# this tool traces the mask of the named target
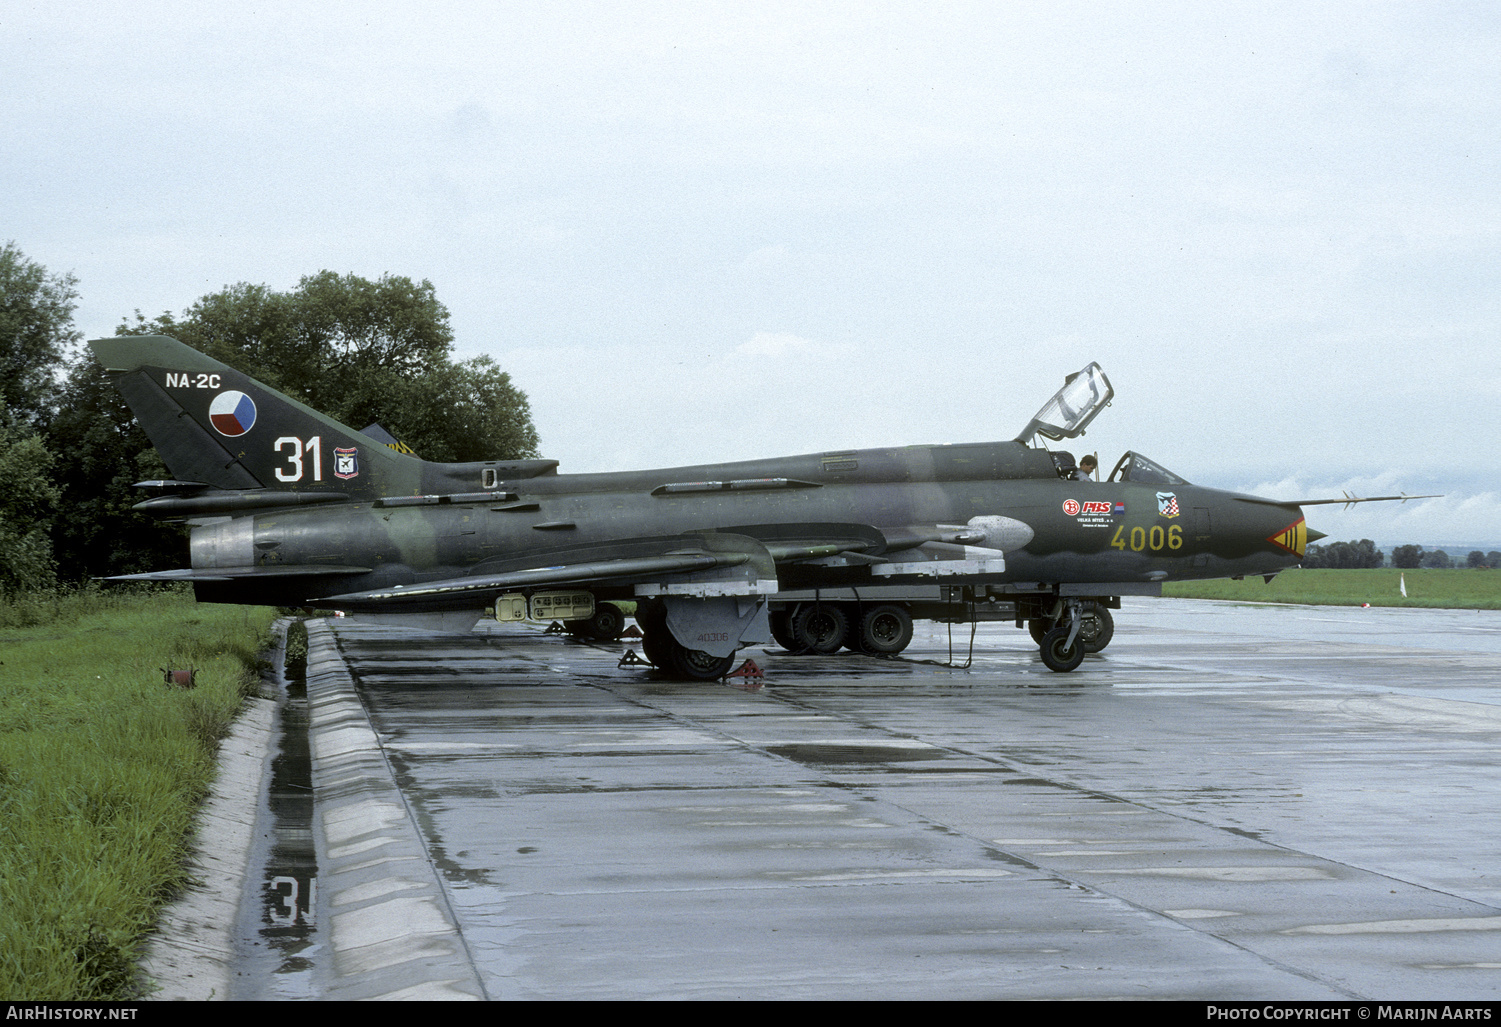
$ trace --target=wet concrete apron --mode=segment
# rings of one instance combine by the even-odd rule
[[[317,803],[319,976],[329,997],[1152,998],[1490,998],[1501,994],[1501,852],[1490,812],[1501,783],[1501,615],[1416,611],[1293,611],[1142,601],[1122,612],[1113,646],[1069,676],[1046,672],[1023,632],[982,626],[973,667],[964,671],[854,657],[769,656],[761,690],[661,681],[648,671],[616,668],[619,651],[512,627],[469,637],[407,637],[353,623],[314,627],[308,676]],[[945,657],[943,629],[921,633],[909,655]]]

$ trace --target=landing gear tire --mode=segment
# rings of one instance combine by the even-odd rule
[[[837,652],[844,643],[849,628],[848,619],[842,609],[835,605],[823,603],[801,605],[791,616],[790,630],[797,649],[793,651],[827,655]]]
[[[1113,616],[1107,608],[1095,603],[1085,603],[1080,610],[1081,621],[1079,639],[1083,644],[1086,652],[1093,654],[1104,650],[1112,640],[1114,631]]]
[[[673,676],[681,679],[701,681],[712,681],[721,679],[729,673],[733,665],[734,656],[714,657],[703,651],[690,650],[673,640],[667,643],[667,666],[662,668]]]
[[[658,600],[644,600],[638,603],[636,619],[642,633],[642,651],[648,661],[663,670],[668,670],[668,643],[675,644],[666,626],[666,607]]]
[[[1083,660],[1086,651],[1081,636],[1075,639],[1071,648],[1067,645],[1070,628],[1066,623],[1048,631],[1041,642],[1040,651],[1043,662],[1050,670],[1062,673],[1071,671],[1077,668]]]
[[[885,604],[865,611],[859,621],[856,638],[859,651],[872,655],[896,655],[903,651],[912,641],[913,625],[910,613],[903,607],[891,604]]]
[[[619,607],[610,603],[596,604],[594,616],[586,620],[566,621],[565,625],[571,634],[601,641],[613,641],[619,638],[625,627],[625,615]]]
[[[733,665],[733,656],[717,658],[701,651],[687,649],[674,638],[667,626],[667,613],[665,605],[659,600],[644,600],[638,603],[636,620],[642,631],[642,651],[646,658],[667,676],[681,680],[710,681],[722,678],[729,673]]]

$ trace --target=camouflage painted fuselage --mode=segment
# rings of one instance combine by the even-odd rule
[[[778,589],[944,580],[1013,594],[1114,596],[1147,590],[1166,580],[1274,573],[1299,562],[1308,536],[1298,506],[1196,487],[1133,453],[1113,483],[1071,479],[1072,456],[1009,442],[864,450],[651,471],[560,475],[550,460],[441,464],[396,451],[168,337],[121,337],[90,342],[175,476],[139,508],[167,517],[208,520],[192,532],[190,569],[147,576],[192,581],[203,601],[333,606],[374,610],[478,610],[501,594],[552,585],[590,589],[603,599],[672,594],[763,596]],[[1052,401],[1066,406],[1081,394],[1097,409],[1109,400],[1108,381],[1085,370]]]
[[[772,525],[870,525],[899,547],[917,537],[935,539],[978,518],[1002,516],[1027,525],[1033,536],[1018,548],[1005,549],[1005,570],[959,576],[1028,592],[1062,583],[1097,583],[1106,594],[1112,585],[1273,573],[1299,562],[1302,548],[1300,510],[1186,484],[1061,480],[1052,454],[1011,442],[856,451],[653,471],[498,479],[489,490],[481,489],[487,464],[445,465],[442,494],[350,502],[252,515],[194,530],[193,568],[367,566],[363,573],[199,583],[199,596],[206,601],[308,603],[323,597],[582,560],[590,553],[608,554],[620,539],[659,538],[699,532],[739,533]],[[778,566],[783,587],[843,586],[873,580],[868,566],[799,560]],[[595,584],[602,598],[632,596],[630,584]],[[475,596],[440,604],[460,607]]]

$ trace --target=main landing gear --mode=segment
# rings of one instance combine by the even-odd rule
[[[770,613],[769,625],[774,639],[784,648],[796,654],[831,655],[843,648],[871,655],[897,655],[911,643],[914,623],[907,607],[893,603],[869,605],[854,603],[808,602]],[[648,660],[666,674],[679,679],[707,681],[724,678],[733,666],[734,656],[720,658],[701,651],[690,650],[678,642],[667,626],[666,608],[660,601],[644,600],[637,604],[636,620],[642,632],[642,652]]]
[[[681,680],[712,681],[725,677],[733,667],[734,656],[715,657],[706,652],[688,649],[676,640],[667,626],[667,608],[660,600],[642,600],[637,605],[636,620],[642,632],[642,650],[647,659],[664,673]]]
[[[889,603],[873,604],[811,601],[772,610],[768,622],[774,640],[792,654],[831,655],[843,648],[864,654],[894,656],[905,650],[913,638],[913,617],[905,604]],[[1071,597],[1031,600],[1049,605],[1033,605],[1027,624],[1045,666],[1060,674],[1078,668],[1085,655],[1100,652],[1111,643],[1114,631],[1113,617],[1104,600]],[[703,681],[720,680],[734,665],[734,656],[718,657],[682,646],[667,628],[666,606],[658,599],[638,602],[636,618],[642,632],[642,651],[648,661],[673,678]],[[618,609],[602,603],[596,609]]]

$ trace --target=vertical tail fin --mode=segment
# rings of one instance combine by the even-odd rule
[[[284,492],[341,493],[355,500],[417,491],[421,488],[423,461],[394,450],[167,336],[122,336],[91,341],[88,345],[110,375],[175,478],[224,490],[269,489]]]

